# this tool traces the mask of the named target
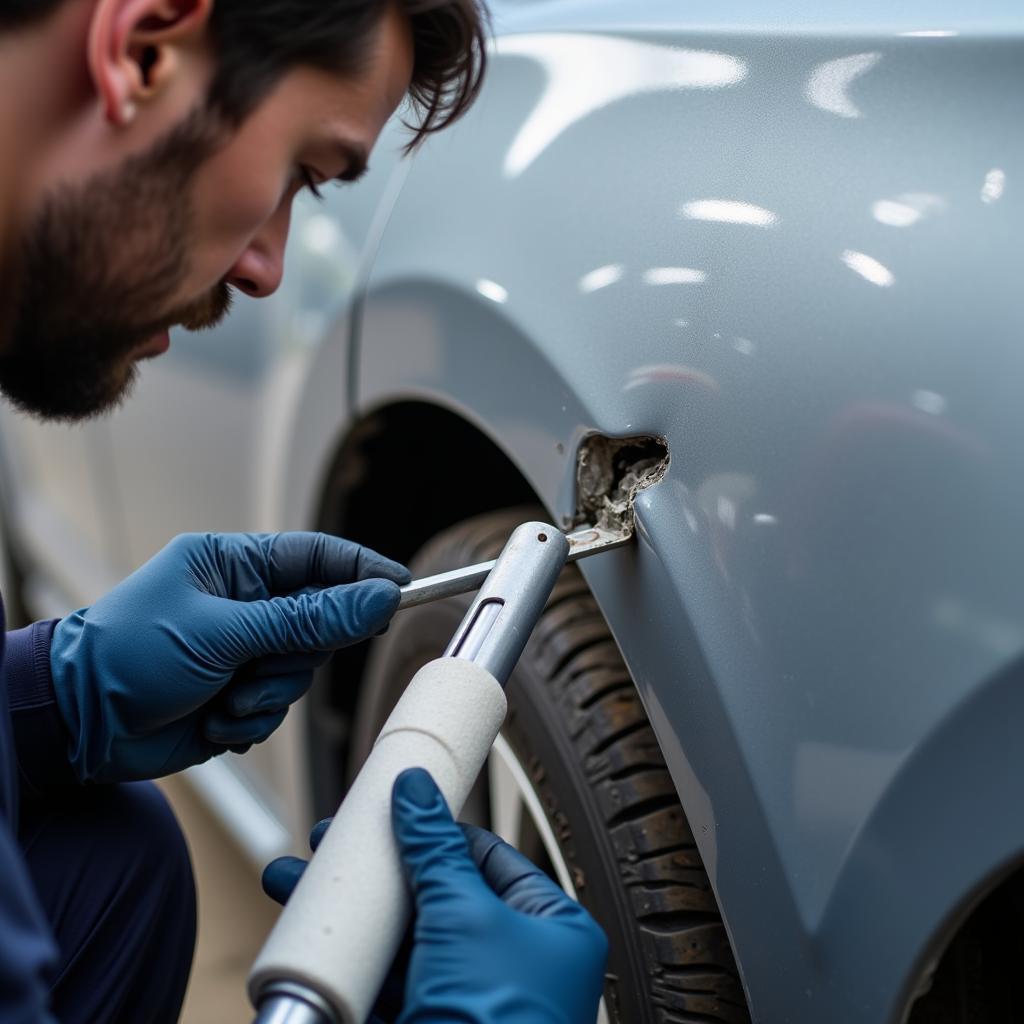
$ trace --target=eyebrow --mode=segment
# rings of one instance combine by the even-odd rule
[[[335,147],[341,154],[346,166],[346,170],[337,176],[337,180],[351,183],[360,180],[368,171],[368,153],[362,146],[347,140],[336,140]]]

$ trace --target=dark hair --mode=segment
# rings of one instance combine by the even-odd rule
[[[479,92],[486,64],[486,41],[489,19],[483,0],[215,0],[210,24],[220,62],[209,95],[209,104],[237,124],[244,120],[287,71],[303,64],[344,74],[356,74],[367,61],[370,38],[392,2],[407,17],[412,30],[415,57],[410,96],[417,118],[408,126],[415,134],[407,149],[416,147],[425,137],[450,125],[467,111]],[[0,32],[39,21],[55,11],[65,0],[0,0]]]

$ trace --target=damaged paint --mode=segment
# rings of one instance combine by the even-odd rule
[[[580,447],[577,458],[578,522],[591,523],[599,529],[617,533],[632,534],[634,527],[633,506],[638,493],[663,479],[670,465],[670,452],[666,441],[654,435],[615,439],[593,434]]]

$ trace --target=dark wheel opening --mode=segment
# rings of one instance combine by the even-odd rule
[[[587,906],[608,932],[612,948],[602,1019],[631,1024],[681,1024],[687,1022],[742,1024],[750,1020],[731,950],[711,887],[656,740],[627,671],[594,600],[576,568],[566,568],[509,686],[510,714],[486,772],[470,799],[462,818],[484,823],[514,842]],[[442,653],[469,604],[468,596],[403,612],[371,653],[352,739],[352,770],[361,763],[391,708],[417,669]],[[428,543],[412,562],[416,576],[439,572],[495,556],[517,524],[537,516],[537,509],[524,508],[483,515],[447,530]]]
[[[908,1024],[1018,1024],[1024,1020],[1024,993],[1017,982],[1016,970],[1024,960],[1024,875],[1018,873],[1006,881],[983,900],[957,932],[941,958],[929,981],[929,990],[917,999],[908,1018]]]
[[[361,420],[348,435],[327,475],[317,518],[318,528],[362,543],[406,564],[432,537],[456,521],[496,509],[536,503],[534,493],[502,451],[476,428],[452,412],[421,402],[404,402],[384,408]],[[375,644],[361,644],[339,651],[318,677],[306,703],[309,782],[314,811],[322,817],[335,811],[347,785],[345,766],[351,745],[353,722],[360,691],[357,681],[364,678],[367,655]],[[458,453],[454,458],[439,457],[445,452]]]

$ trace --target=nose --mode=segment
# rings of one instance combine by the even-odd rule
[[[227,274],[226,282],[253,298],[265,298],[275,293],[281,285],[284,269],[284,255],[290,226],[291,208],[291,196],[287,198],[253,238]]]

